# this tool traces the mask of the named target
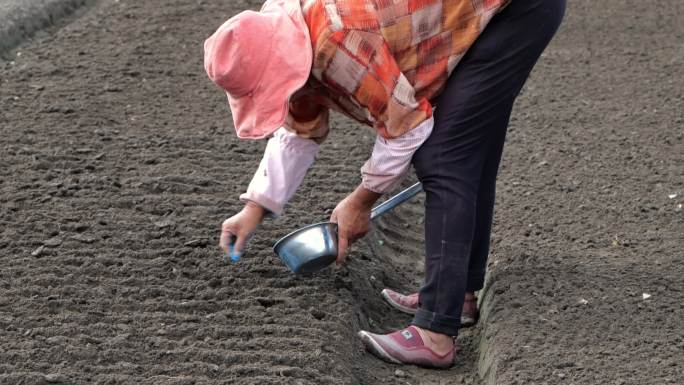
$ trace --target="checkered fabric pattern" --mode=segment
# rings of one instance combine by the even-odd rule
[[[510,0],[299,0],[310,33],[314,57],[312,75],[307,84],[305,94],[315,94],[318,103],[373,126],[380,136],[388,139],[400,136],[430,117],[433,111],[429,100],[439,93],[451,72],[491,19]],[[291,114],[286,124],[293,130],[304,136],[317,137],[327,131],[327,112],[322,110],[315,122],[300,123],[291,115],[297,115],[296,104],[290,103]]]

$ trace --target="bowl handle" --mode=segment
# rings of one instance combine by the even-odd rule
[[[413,197],[422,191],[422,184],[419,182],[393,196],[379,205],[372,209],[371,214],[371,220],[372,220],[389,211]]]

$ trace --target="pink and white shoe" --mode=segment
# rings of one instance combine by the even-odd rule
[[[416,314],[418,307],[418,293],[406,295],[396,292],[390,289],[385,288],[381,292],[382,297],[393,307],[407,314]],[[461,317],[461,327],[467,327],[472,326],[478,321],[479,313],[477,306],[477,297],[472,293],[467,293],[465,297]]]
[[[462,310],[461,317],[461,327],[468,327],[472,326],[476,324],[479,318],[479,311],[477,305],[478,298],[473,294],[466,294]]]
[[[448,368],[452,366],[454,361],[456,346],[454,341],[454,348],[445,354],[438,354],[425,344],[424,340],[417,328],[413,326],[392,333],[383,335],[371,333],[366,331],[359,331],[358,334],[362,340],[367,350],[383,360],[393,363],[400,364],[410,364],[435,368]]]
[[[415,293],[408,295],[401,294],[390,289],[385,288],[381,292],[382,297],[393,307],[405,313],[410,314],[415,314],[418,308],[418,304],[419,294]]]

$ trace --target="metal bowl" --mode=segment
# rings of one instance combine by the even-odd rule
[[[289,234],[278,241],[274,246],[274,251],[289,268],[296,274],[310,274],[318,271],[330,265],[336,260],[338,243],[337,224],[328,222],[323,222],[304,227]]]

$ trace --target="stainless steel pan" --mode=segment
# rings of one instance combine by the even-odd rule
[[[338,252],[338,244],[337,225],[330,222],[323,222],[310,225],[295,231],[280,239],[274,246],[274,251],[289,268],[296,274],[310,274],[320,270],[334,262]],[[421,183],[416,183],[372,209],[371,214],[371,221],[416,195],[423,190]]]

